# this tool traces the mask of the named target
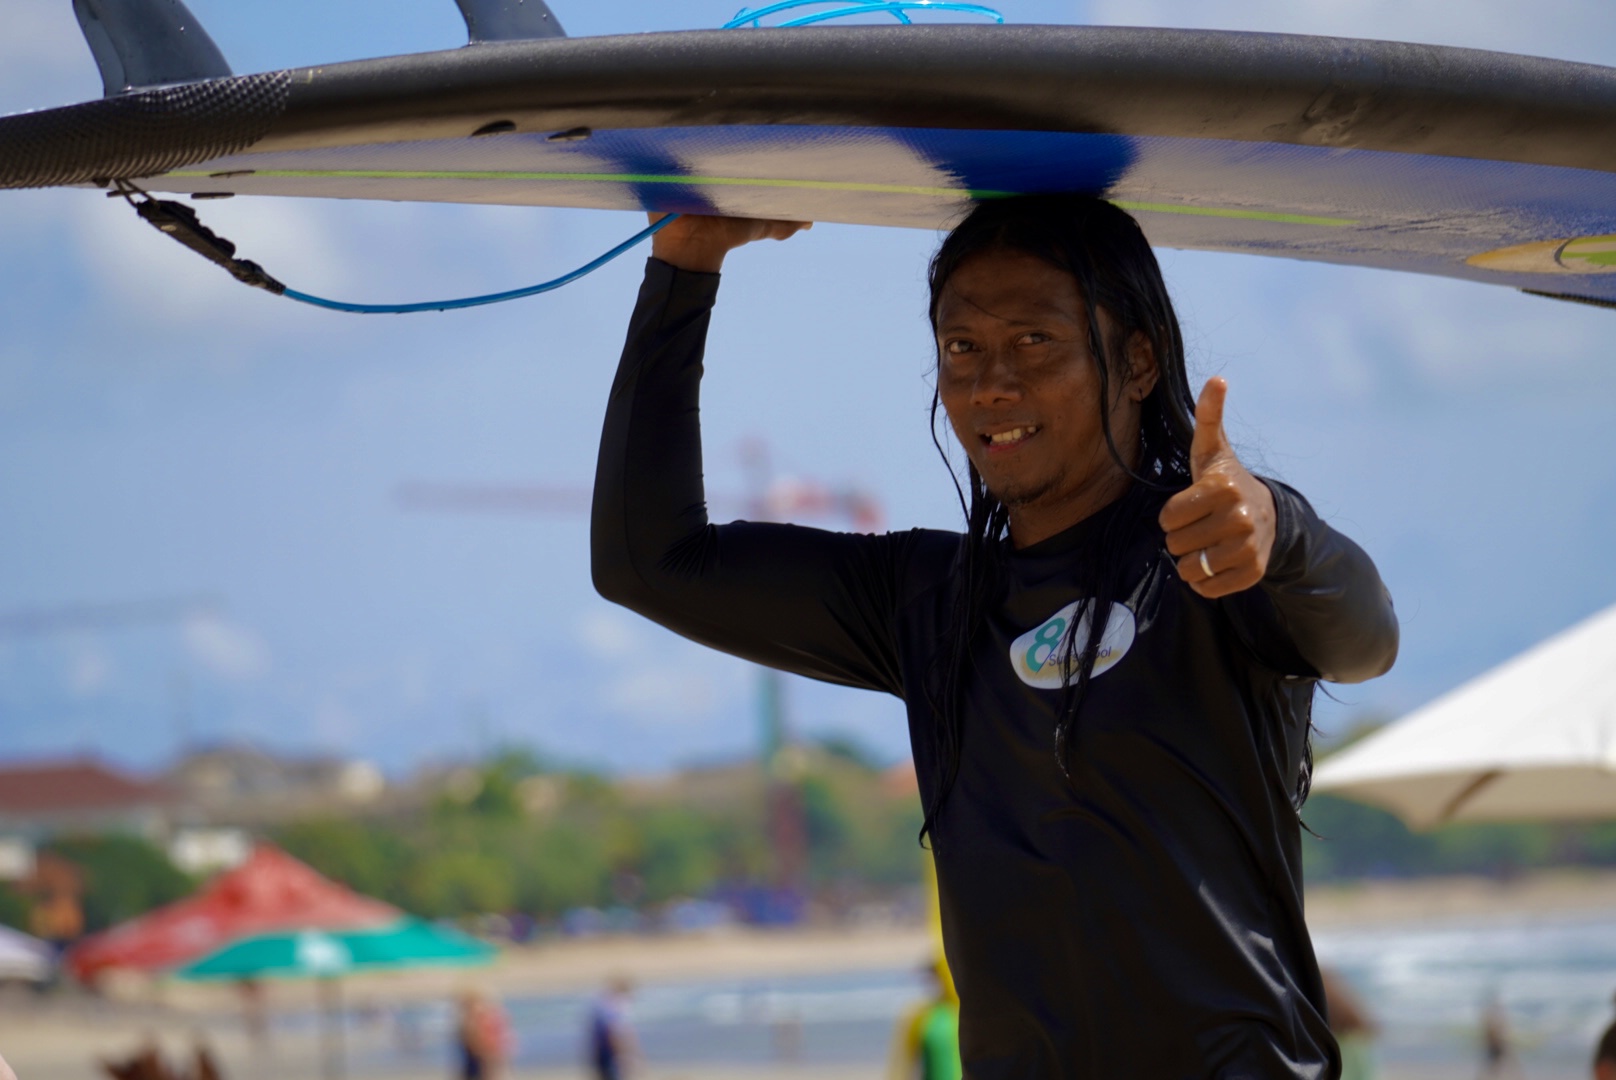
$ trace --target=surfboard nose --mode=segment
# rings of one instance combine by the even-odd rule
[[[544,0],[456,0],[466,22],[471,45],[493,42],[567,37],[566,33]]]
[[[221,51],[181,0],[73,0],[73,9],[102,76],[105,96],[112,97],[129,91],[230,76],[232,72]]]

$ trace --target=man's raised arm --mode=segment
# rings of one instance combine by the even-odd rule
[[[899,567],[907,552],[908,536],[863,536],[776,524],[739,522],[718,526],[708,522],[702,473],[699,396],[706,333],[719,275],[704,269],[682,269],[655,256],[649,263],[606,412],[595,484],[591,528],[592,576],[599,593],[689,638],[745,658],[819,679],[901,693],[893,625]]]

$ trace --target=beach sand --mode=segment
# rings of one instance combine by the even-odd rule
[[[594,990],[610,975],[626,974],[645,984],[702,979],[823,974],[896,969],[919,965],[933,947],[924,927],[857,930],[729,931],[712,935],[570,940],[510,949],[491,967],[470,971],[428,970],[351,978],[342,983],[345,1002],[354,1009],[449,999],[465,986],[476,986],[505,998]],[[86,1080],[101,1075],[93,1064],[99,1057],[129,1054],[147,1037],[156,1037],[176,1057],[200,1031],[221,1056],[230,1080],[320,1076],[320,1045],[315,1032],[276,1032],[271,1053],[254,1053],[245,1039],[234,989],[125,979],[110,984],[108,996],[10,994],[0,1000],[0,1050],[23,1080]],[[1320,928],[1516,918],[1529,915],[1616,911],[1616,873],[1560,872],[1501,882],[1464,878],[1414,882],[1384,882],[1311,890],[1308,899],[1309,922]],[[881,1067],[759,1066],[649,1069],[640,1080],[741,1080],[877,1080]],[[317,1003],[312,984],[286,982],[270,988],[271,1008],[305,1013]],[[447,1076],[448,1067],[426,1058],[421,1066],[388,1071],[399,1080]],[[381,1031],[353,1033],[349,1045],[357,1058],[387,1037]],[[514,1072],[511,1080],[556,1080],[579,1077],[577,1070]],[[1419,1072],[1427,1080],[1474,1076],[1473,1067]],[[1382,1080],[1412,1080],[1412,1075],[1386,1071]]]

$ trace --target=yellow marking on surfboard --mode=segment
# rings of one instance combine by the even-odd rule
[[[297,179],[457,180],[470,181],[529,181],[750,187],[838,192],[904,195],[954,199],[967,198],[979,200],[1015,197],[1019,192],[808,179],[727,177],[694,175],[443,170],[317,170],[261,169],[252,171],[255,177]],[[1269,211],[1112,199],[1119,208],[1132,211],[1328,227],[1358,226],[1357,220]],[[212,178],[212,173],[197,171],[175,171],[170,176],[189,178]]]
[[[1496,272],[1563,274],[1577,275],[1616,272],[1616,234],[1533,242],[1501,248],[1471,256],[1465,262],[1471,266]]]

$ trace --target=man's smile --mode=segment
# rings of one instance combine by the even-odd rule
[[[1033,437],[1041,430],[1039,425],[1028,424],[993,432],[983,432],[979,437],[982,443],[990,454],[1006,452],[1020,446]]]

